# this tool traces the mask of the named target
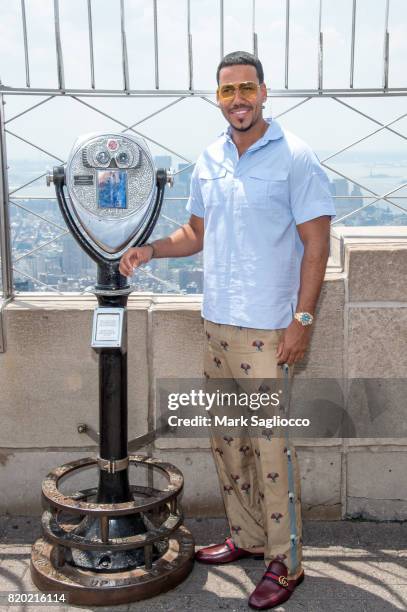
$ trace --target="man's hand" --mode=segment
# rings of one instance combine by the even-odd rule
[[[136,268],[142,264],[149,262],[152,257],[154,249],[151,245],[148,245],[140,247],[134,247],[127,250],[123,255],[120,261],[119,270],[122,275],[127,277],[132,276],[134,268]]]
[[[310,337],[310,326],[304,326],[302,325],[294,319],[285,330],[278,346],[276,356],[277,354],[278,364],[280,365],[284,363],[291,365],[303,359],[305,352],[308,348]]]

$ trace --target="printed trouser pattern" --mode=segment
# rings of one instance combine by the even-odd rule
[[[226,436],[212,428],[210,436],[212,449],[232,538],[237,546],[247,549],[264,546],[266,566],[275,558],[284,562],[288,568],[288,579],[294,579],[301,573],[302,547],[302,531],[300,474],[296,450],[287,435],[273,435],[271,429],[264,431],[260,437],[247,436],[243,437]],[[283,330],[263,330],[215,323],[204,320],[205,341],[204,372],[207,379],[217,378],[247,380],[249,385],[251,380],[284,378],[284,369],[277,364],[276,351]],[[292,376],[292,366],[287,375]]]

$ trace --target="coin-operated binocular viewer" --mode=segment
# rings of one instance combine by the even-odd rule
[[[93,290],[98,302],[94,315],[91,346],[99,355],[99,455],[68,463],[51,471],[42,483],[42,494],[48,508],[42,515],[43,537],[36,541],[32,549],[31,576],[39,589],[67,594],[70,603],[93,605],[113,605],[147,598],[169,589],[181,582],[192,568],[194,547],[192,536],[184,526],[178,498],[183,486],[183,476],[175,466],[141,455],[128,455],[127,394],[126,305],[131,290],[127,280],[119,271],[119,259],[128,247],[146,243],[158,218],[168,177],[165,170],[155,170],[151,155],[143,139],[123,134],[94,134],[78,138],[65,166],[56,167],[46,181],[54,184],[59,205],[69,229],[82,248],[97,264],[97,282]],[[59,488],[60,481],[70,473],[97,465],[99,478],[98,487],[66,495]],[[149,470],[157,469],[167,477],[168,483],[164,489],[129,484],[129,468],[131,464],[148,466]]]

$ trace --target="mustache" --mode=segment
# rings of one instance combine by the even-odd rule
[[[238,106],[234,106],[229,109],[229,113],[230,112],[238,110],[244,110],[242,109],[248,110],[252,110],[252,107],[250,106],[244,105],[240,105]]]

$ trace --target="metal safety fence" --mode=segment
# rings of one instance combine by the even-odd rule
[[[185,34],[187,83],[185,88],[170,89],[161,87],[160,58],[160,0],[146,0],[145,5],[152,7],[152,59],[151,70],[154,76],[154,88],[140,89],[132,87],[130,75],[134,72],[129,60],[126,12],[129,3],[119,0],[115,5],[119,14],[122,88],[106,89],[97,86],[94,40],[95,33],[94,18],[96,0],[82,0],[86,7],[88,48],[86,60],[89,70],[90,80],[88,88],[67,87],[65,75],[65,59],[63,41],[61,35],[60,0],[53,0],[53,22],[55,49],[56,87],[37,87],[31,73],[30,24],[27,14],[27,0],[21,0],[19,18],[24,59],[25,84],[16,86],[0,83],[0,237],[2,290],[3,300],[10,300],[16,291],[15,278],[26,278],[34,290],[46,290],[61,293],[70,288],[60,286],[24,267],[23,263],[66,238],[68,232],[63,222],[32,207],[32,203],[48,201],[55,202],[54,198],[35,194],[25,195],[24,189],[44,178],[46,171],[10,189],[7,156],[10,138],[22,143],[60,164],[65,162],[56,153],[13,128],[13,123],[37,109],[49,105],[52,100],[70,99],[79,109],[85,109],[108,120],[122,133],[131,132],[144,138],[148,143],[182,162],[182,167],[175,172],[175,179],[191,172],[195,160],[179,151],[176,145],[170,147],[143,130],[142,124],[181,104],[198,99],[208,106],[216,106],[213,90],[194,87],[194,67],[195,63],[192,21],[193,0],[185,0],[186,27]],[[371,98],[387,99],[407,96],[407,87],[389,87],[389,71],[391,66],[389,17],[392,8],[390,0],[383,0],[382,49],[382,82],[380,87],[356,88],[355,83],[355,62],[358,40],[358,0],[348,2],[350,28],[348,85],[334,89],[324,87],[324,58],[327,50],[323,24],[324,0],[317,1],[316,81],[314,86],[307,89],[290,87],[290,66],[293,37],[292,24],[292,11],[294,0],[283,0],[284,18],[281,29],[283,39],[284,75],[283,88],[269,88],[268,97],[274,99],[293,99],[293,104],[273,117],[277,119],[326,99],[371,122],[374,128],[319,160],[325,168],[339,179],[347,181],[357,190],[355,195],[333,194],[337,201],[355,202],[356,207],[336,217],[331,226],[340,225],[381,201],[405,216],[407,209],[402,202],[407,196],[400,194],[407,185],[404,181],[383,192],[373,189],[365,183],[331,165],[334,158],[383,133],[391,134],[404,142],[407,137],[397,125],[406,117],[407,113],[399,113],[389,121],[381,121],[372,113],[361,110],[353,100]],[[19,210],[52,227],[52,233],[46,238],[17,250],[13,248],[13,230],[10,218],[12,210]],[[131,123],[101,107],[100,102],[103,98],[164,99],[160,107]],[[227,33],[227,3],[223,0],[213,0],[218,16],[217,47],[221,58],[225,52],[225,37]],[[155,290],[180,291],[179,285],[169,273],[145,267],[141,272],[156,282]],[[249,0],[251,21],[251,51],[258,56],[261,41],[257,29],[259,0]],[[167,228],[181,226],[183,221],[171,214],[171,202],[186,202],[187,194],[173,196],[168,191],[165,200],[168,205],[162,216]],[[14,115],[6,116],[4,102],[14,97],[35,96],[35,102]],[[199,272],[199,259],[189,272]],[[193,275],[185,277],[197,288]]]

